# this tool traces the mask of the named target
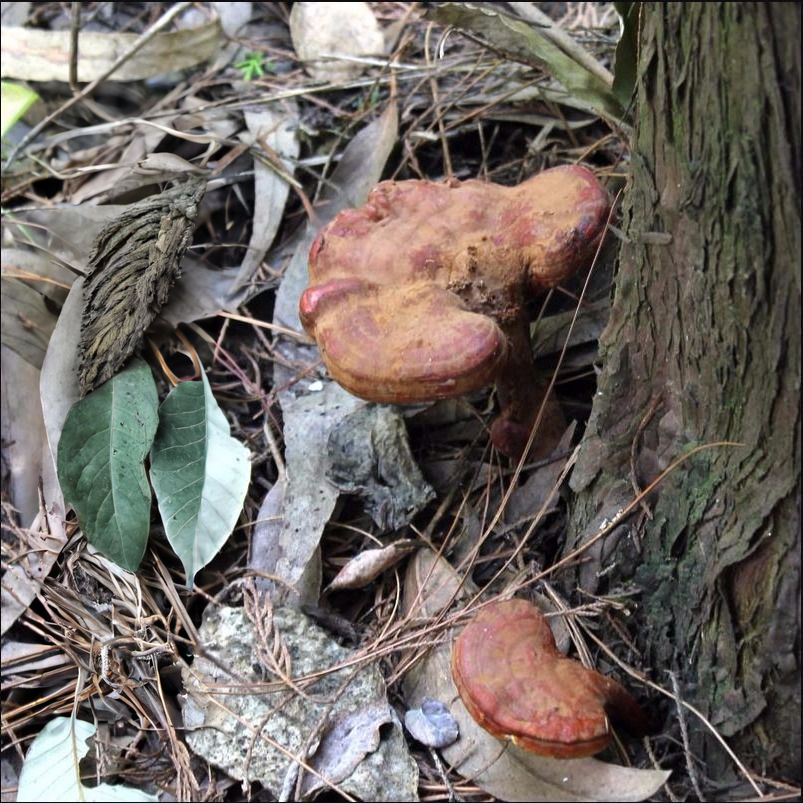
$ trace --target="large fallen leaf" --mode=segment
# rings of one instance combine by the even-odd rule
[[[76,277],[84,274],[93,242],[105,225],[118,216],[126,209],[125,205],[94,206],[83,205],[40,208],[8,215],[3,227],[4,242],[14,244],[3,249],[3,272],[8,272],[10,266],[38,276],[41,280],[32,285],[40,292],[52,299],[59,305],[63,304]]]
[[[216,402],[204,372],[201,382],[181,382],[168,396],[159,409],[159,426],[151,452],[151,479],[168,540],[183,563],[187,576],[187,586],[192,587],[194,575],[216,555],[231,533],[241,512],[251,473],[248,449],[231,436],[229,424]]]
[[[86,741],[95,735],[96,728],[93,724],[71,717],[59,717],[49,721],[34,739],[27,753],[20,775],[16,800],[20,803],[74,803],[82,801],[102,803],[135,803],[158,800],[158,798],[133,787],[122,785],[100,784],[94,787],[87,787],[82,784],[79,762],[90,751]]]
[[[13,350],[35,368],[40,369],[43,363],[50,336],[56,324],[57,316],[47,308],[43,295],[25,283],[14,278],[9,278],[4,275],[2,279],[2,315],[0,319],[2,326],[2,344]]]
[[[3,343],[2,354],[2,373],[0,377],[0,403],[2,411],[0,426],[4,472],[4,493],[10,493],[10,501],[18,512],[23,527],[29,527],[39,511],[38,482],[42,472],[42,447],[46,440],[41,411],[37,404],[31,402],[38,392],[39,371],[17,354],[8,350]]]
[[[63,306],[50,340],[42,367],[39,388],[43,416],[48,442],[54,467],[57,461],[58,446],[67,416],[71,408],[80,398],[78,378],[79,348],[83,307],[83,278],[77,278],[74,283]]]
[[[31,402],[39,394],[40,372],[15,353],[2,347],[2,440],[3,461],[8,470],[7,480],[12,502],[18,511],[23,529],[16,533],[21,542],[12,549],[21,556],[19,560],[8,562],[2,577],[2,615],[0,633],[5,633],[27,608],[41,588],[40,583],[49,573],[67,539],[64,528],[65,508],[46,434],[42,411],[39,405]],[[45,504],[40,505],[39,495],[40,479]]]
[[[169,324],[170,330],[182,322],[190,322],[209,317],[219,310],[234,311],[243,298],[243,294],[230,295],[230,289],[240,268],[235,267],[219,269],[206,266],[202,259],[188,252],[181,264],[182,274],[171,292],[169,300],[152,326],[153,330],[162,326],[163,322]]]
[[[294,162],[298,155],[300,147],[296,133],[299,123],[297,106],[289,100],[250,110],[246,109],[244,114],[248,132],[240,135],[240,139],[250,145],[255,145],[261,152],[267,149],[266,158],[274,157],[275,162],[266,164],[258,159],[254,159],[254,210],[250,240],[238,274],[230,292],[234,293],[250,281],[272,243],[282,221],[285,203],[290,189],[289,179],[294,172]]]
[[[405,699],[409,707],[420,705],[425,697],[451,702],[451,712],[459,726],[460,738],[442,751],[444,757],[454,769],[490,794],[507,801],[640,801],[654,795],[667,779],[669,772],[628,768],[589,758],[563,760],[537,756],[495,738],[477,724],[462,704],[451,674],[450,653],[452,635],[450,632],[440,646],[433,649],[406,674],[403,684]],[[425,617],[436,616],[461,589],[460,577],[447,562],[428,551],[422,551],[411,561],[405,583],[405,607],[411,607],[414,599],[419,600],[416,613]]]
[[[348,667],[327,671],[347,661],[353,655],[301,613],[287,606],[258,610],[260,625],[255,628],[242,607],[208,606],[199,633],[206,651],[181,671],[187,695],[181,698],[187,743],[191,750],[236,779],[261,782],[273,795],[285,800],[306,800],[328,785],[367,801],[417,800],[418,769],[406,746],[400,722],[388,703],[384,681],[376,666]],[[276,667],[280,662],[293,678],[316,674],[315,681],[291,688],[277,676]],[[265,666],[265,648],[272,650],[271,666]],[[303,778],[297,779],[298,759],[304,762]],[[299,796],[292,794],[297,780],[301,788]],[[273,661],[281,654],[288,660]]]
[[[110,80],[119,81],[142,80],[159,74],[194,66],[214,56],[219,48],[220,28],[216,19],[195,27],[172,32],[160,32],[144,45],[127,61],[112,74]],[[53,81],[69,82],[70,56],[70,31],[49,31],[31,28],[10,27],[4,29],[2,40],[2,74],[6,77],[38,82]],[[78,41],[80,56],[77,60],[78,82],[89,82],[104,75],[120,57],[141,37],[137,34],[80,32]]]
[[[149,534],[151,494],[143,462],[156,434],[158,419],[158,396],[151,370],[143,360],[136,358],[127,368],[74,405],[68,413],[58,446],[58,476],[65,499],[72,504],[87,540],[122,568],[135,572],[143,556]]]
[[[20,544],[19,549],[25,555],[18,561],[9,563],[2,579],[2,624],[0,632],[4,633],[27,608],[40,588],[39,584],[49,573],[67,539],[65,531],[66,509],[56,473],[56,449],[69,408],[78,398],[75,364],[80,323],[82,279],[75,296],[68,297],[48,346],[41,372],[10,350],[3,349],[2,415],[3,453],[9,465],[12,499],[20,512],[27,544]],[[40,510],[38,490],[40,476],[44,498],[44,508]],[[41,408],[30,400],[41,399]],[[23,249],[8,249],[18,255]]]
[[[443,24],[453,26],[484,38],[490,46],[514,60],[544,68],[565,87],[568,93],[599,113],[618,120],[623,116],[624,110],[608,82],[569,55],[535,26],[513,18],[495,8],[464,3],[439,3],[429,7],[427,17]]]

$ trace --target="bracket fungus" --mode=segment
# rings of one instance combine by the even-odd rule
[[[496,383],[502,413],[491,426],[491,440],[502,452],[517,458],[522,452],[546,388],[535,375],[529,336],[529,300],[537,293],[558,284],[589,262],[605,228],[610,198],[589,169],[575,164],[548,169],[513,187],[476,180],[434,182],[422,180],[386,181],[375,186],[363,207],[343,210],[318,234],[309,251],[309,285],[300,298],[299,313],[304,329],[315,338],[329,374],[352,394],[371,401],[395,403],[422,402],[457,396]],[[546,418],[562,417],[554,400],[546,407]]]
[[[609,719],[634,735],[644,735],[650,730],[647,718],[633,697],[617,682],[560,653],[545,617],[534,605],[520,598],[492,603],[481,609],[455,640],[452,649],[452,674],[461,699],[471,715],[485,730],[498,737],[509,738],[519,747],[541,755],[559,758],[575,758],[593,755],[606,747],[611,737]]]

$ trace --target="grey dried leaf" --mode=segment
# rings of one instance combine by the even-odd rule
[[[347,563],[335,577],[329,585],[329,591],[336,590],[361,588],[367,585],[380,574],[398,561],[416,547],[416,541],[403,539],[383,548],[366,550],[356,556]]]
[[[206,189],[206,179],[201,176],[190,176],[182,184],[130,206],[117,218],[105,226],[96,239],[89,259],[80,348],[79,384],[82,396],[113,376],[138,347],[145,331],[167,300],[170,289],[180,274],[179,264],[190,240],[198,207]]]

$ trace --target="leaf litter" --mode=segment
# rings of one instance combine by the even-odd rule
[[[136,44],[150,26],[162,24],[167,7],[90,3],[71,16],[61,4],[31,4],[22,23],[30,34],[77,31],[80,49],[56,48],[59,80],[69,81],[72,61],[82,82],[115,71],[84,94],[85,109],[56,85],[49,116],[29,116],[14,135],[22,146],[4,170],[4,255],[4,406],[12,373],[20,392],[4,411],[4,525],[3,630],[13,639],[3,651],[4,746],[3,777],[16,777],[32,738],[59,715],[100,713],[91,769],[101,781],[125,776],[127,784],[181,798],[248,799],[253,780],[278,799],[310,799],[328,788],[362,799],[641,799],[657,795],[667,773],[635,745],[626,745],[637,770],[617,760],[536,761],[483,732],[461,707],[448,670],[449,641],[465,612],[482,600],[523,593],[560,557],[566,509],[555,491],[569,459],[565,450],[537,463],[508,467],[485,447],[493,400],[487,391],[422,409],[373,411],[328,380],[296,314],[310,244],[319,228],[345,207],[358,205],[382,178],[479,177],[510,184],[551,165],[584,159],[616,189],[627,150],[622,88],[608,79],[618,28],[615,12],[571,9],[552,32],[526,3],[511,4],[514,16],[453,3],[434,10],[455,27],[437,26],[412,4],[354,4],[370,11],[383,37],[315,46],[282,6],[222,3],[172,6],[170,26],[155,33],[156,58]],[[239,521],[227,544],[185,590],[182,566],[154,515],[142,564],[136,575],[121,569],[88,544],[56,481],[55,458],[68,411],[79,398],[78,361],[85,282],[93,242],[110,222],[160,200],[169,182],[204,173],[207,185],[175,283],[157,316],[141,327],[175,374],[186,373],[186,355],[195,350],[232,436],[252,453],[252,473]],[[570,417],[583,420],[598,333],[606,317],[611,261],[596,267],[592,292],[580,301],[583,328],[566,328],[582,286],[567,286],[549,299],[533,331],[549,371],[571,335],[559,379]],[[85,35],[134,36],[129,73],[116,55],[83,74]],[[344,436],[369,447],[337,470],[331,460]],[[370,449],[376,416],[391,423],[397,445]],[[423,740],[405,734],[400,721],[415,711],[430,712]],[[394,471],[406,461],[413,501],[398,505]],[[174,54],[166,36],[183,33],[213,44]],[[619,605],[601,600],[594,613],[626,633]],[[261,76],[239,69],[250,52],[261,55]],[[17,61],[21,80],[43,81],[23,57]],[[663,751],[659,765],[675,769],[678,753]],[[159,399],[168,396],[168,381],[156,370]],[[157,365],[143,339],[133,351]],[[316,3],[296,3],[292,13],[313,12]],[[22,415],[25,399],[42,402]]]

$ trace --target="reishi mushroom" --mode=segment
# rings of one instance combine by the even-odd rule
[[[501,412],[491,428],[492,443],[509,456],[520,457],[544,394],[544,386],[536,377],[530,343],[528,302],[537,292],[553,287],[589,262],[604,230],[609,209],[609,197],[592,172],[583,166],[571,165],[548,169],[516,186],[503,186],[478,180],[433,182],[424,180],[386,181],[375,186],[363,207],[341,211],[315,238],[309,252],[309,285],[300,298],[299,311],[303,326],[316,341],[329,374],[352,394],[371,401],[397,403],[423,402],[456,396],[496,382]],[[556,402],[549,400],[545,413],[547,428],[558,429],[563,419]]]
[[[611,737],[609,719],[634,735],[644,735],[649,732],[648,721],[635,699],[617,682],[560,653],[549,625],[539,609],[524,599],[512,599],[492,603],[481,609],[454,641],[452,649],[452,674],[461,699],[474,720],[494,736],[511,739],[517,746],[538,754],[558,758],[575,758],[593,755],[605,748]]]

